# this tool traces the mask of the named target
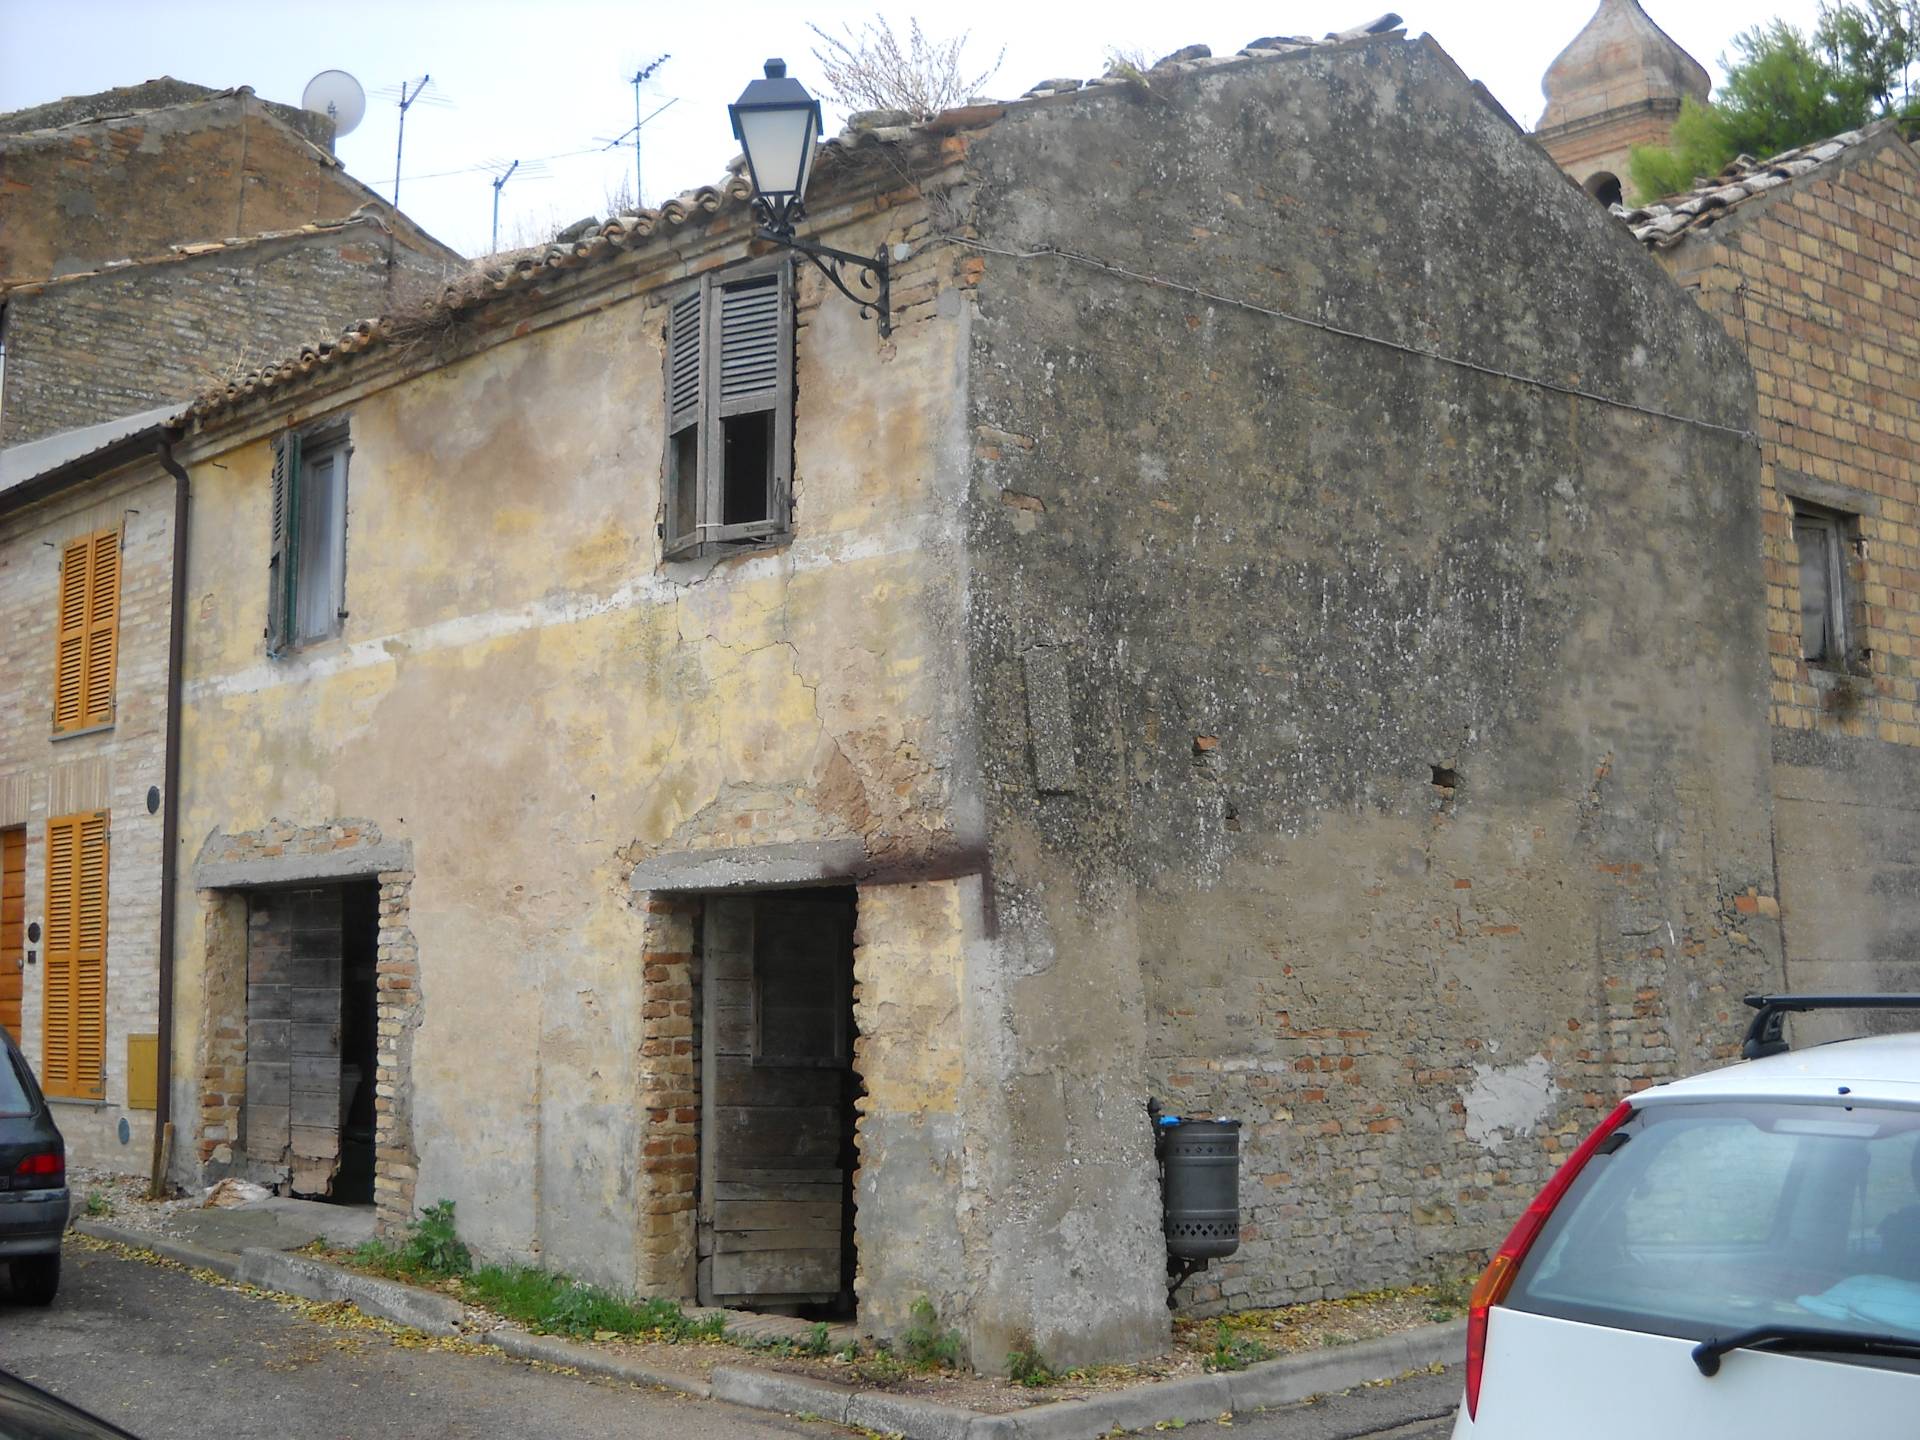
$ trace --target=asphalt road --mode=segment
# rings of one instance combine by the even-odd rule
[[[18,1306],[0,1285],[0,1366],[151,1440],[270,1436],[277,1440],[465,1440],[525,1433],[562,1440],[671,1436],[678,1440],[829,1440],[834,1427],[534,1369],[502,1356],[406,1347],[378,1331],[325,1326],[273,1301],[202,1283],[181,1271],[69,1246],[60,1296],[46,1311]],[[1456,1374],[1368,1389],[1309,1405],[1237,1416],[1232,1427],[1189,1425],[1223,1440],[1445,1440],[1460,1386]]]

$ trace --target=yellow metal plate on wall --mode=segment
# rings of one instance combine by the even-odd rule
[[[127,1038],[127,1108],[151,1111],[157,1109],[157,1064],[158,1034],[130,1034]]]

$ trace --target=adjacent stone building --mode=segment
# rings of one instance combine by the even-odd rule
[[[301,1193],[372,1200],[391,1224],[444,1197],[475,1247],[646,1292],[752,1304],[852,1303],[869,1332],[896,1334],[924,1295],[985,1367],[1027,1344],[1058,1365],[1149,1354],[1166,1344],[1165,1263],[1146,1103],[1245,1121],[1243,1247],[1180,1294],[1199,1309],[1350,1293],[1480,1253],[1618,1094],[1733,1052],[1742,992],[1780,983],[1753,375],[1737,346],[1430,43],[1393,34],[1205,55],[842,137],[816,167],[807,233],[846,252],[895,254],[888,334],[796,260],[759,242],[738,178],[455,286],[437,312],[374,321],[202,397],[170,432],[191,480],[172,1084],[182,1179],[246,1173]]]
[[[21,444],[174,401],[329,333],[359,314],[402,307],[414,292],[434,293],[464,262],[348,174],[332,153],[331,120],[259,99],[246,89],[217,92],[163,79],[0,117],[0,446]]]
[[[1626,224],[1745,350],[1756,373],[1763,538],[1759,561],[1766,582],[1775,842],[1789,980],[1797,990],[1909,991],[1920,941],[1920,629],[1920,520],[1915,470],[1920,431],[1920,162],[1895,125],[1885,122],[1758,162],[1742,160],[1687,194],[1622,214]]]
[[[1637,0],[1602,0],[1588,24],[1551,65],[1542,84],[1548,101],[1535,135],[1555,161],[1589,192],[1610,204],[1622,201],[1632,147],[1666,145],[1685,99],[1706,103],[1711,88],[1708,72],[1652,21]]]

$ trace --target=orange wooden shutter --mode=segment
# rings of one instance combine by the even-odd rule
[[[108,838],[106,811],[51,819],[48,826],[46,930],[41,1081],[49,1094],[81,1098],[100,1098],[104,1092]]]
[[[108,723],[112,720],[120,578],[120,534],[115,529],[70,542],[63,551],[59,607],[54,718],[55,730],[70,730]]]
[[[85,671],[86,620],[91,539],[82,539],[69,543],[63,551],[60,578],[54,718],[55,730],[79,729],[83,722],[85,699]]]
[[[83,725],[105,724],[113,720],[118,606],[120,583],[120,534],[116,529],[92,536],[88,590],[85,655],[86,692]]]

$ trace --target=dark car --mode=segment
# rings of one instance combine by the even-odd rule
[[[0,1369],[0,1440],[138,1440],[131,1434]]]
[[[0,1026],[0,1177],[0,1260],[8,1264],[15,1298],[30,1304],[47,1305],[53,1300],[59,1285],[62,1236],[69,1218],[70,1198],[66,1177],[64,1142],[29,1065],[9,1033]]]

